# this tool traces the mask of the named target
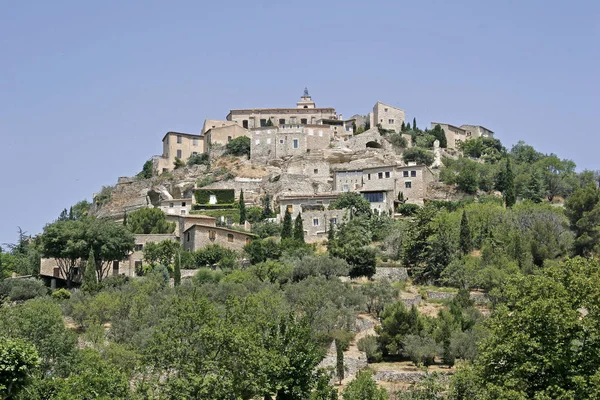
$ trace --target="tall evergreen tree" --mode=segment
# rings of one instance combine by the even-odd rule
[[[269,218],[271,218],[272,214],[271,205],[271,198],[269,194],[266,194],[264,199],[263,202],[263,207],[262,218],[263,220]]]
[[[69,219],[68,216],[68,212],[66,208],[62,210],[58,218],[58,221],[65,221]]]
[[[465,211],[463,211],[461,220],[460,231],[460,248],[463,254],[468,254],[472,250],[472,246],[471,231],[467,215]]]
[[[68,219],[70,220],[74,220],[73,207],[71,206],[69,210]]]
[[[334,224],[330,224],[330,228],[328,232],[328,243],[333,243],[333,242],[335,239],[335,226]]]
[[[339,340],[335,340],[336,354],[336,375],[340,384],[341,384],[343,379],[344,379],[344,356],[342,346]]]
[[[412,128],[415,132],[417,130],[416,117],[414,117],[413,120],[413,124]]]
[[[89,257],[86,263],[85,268],[84,274],[82,282],[81,290],[85,292],[95,292],[98,288],[98,284],[96,268],[96,264],[93,249],[90,248]]]
[[[241,225],[245,224],[246,220],[246,209],[244,197],[243,189],[240,191],[239,204],[240,223]]]
[[[283,224],[281,232],[281,238],[284,239],[288,238],[292,238],[293,234],[292,219],[291,214],[287,208],[284,215]]]
[[[401,132],[404,132],[406,130],[406,126],[404,121],[402,121],[401,128]]]
[[[174,282],[174,286],[180,286],[181,282],[181,266],[180,268],[181,260],[181,255],[180,251],[178,251],[174,258],[174,270],[173,274]]]
[[[294,240],[304,243],[304,234],[303,223],[301,215],[301,213],[299,213],[295,220],[293,235]]]
[[[505,201],[506,207],[512,207],[516,202],[516,197],[514,179],[514,174],[510,164],[510,160],[507,156],[506,163],[506,168],[504,176],[504,189],[503,196]]]
[[[127,226],[127,214],[125,211],[123,219],[123,225],[126,226]]]

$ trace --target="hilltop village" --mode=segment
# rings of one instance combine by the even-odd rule
[[[455,198],[452,189],[439,184],[438,177],[442,157],[457,158],[460,154],[461,143],[480,137],[493,138],[494,132],[480,125],[463,124],[459,126],[435,121],[423,131],[441,134],[443,142],[428,134],[430,151],[414,151],[417,141],[410,133],[417,129],[415,120],[407,122],[405,110],[377,101],[371,112],[346,119],[332,107],[318,107],[306,88],[294,108],[271,108],[231,109],[224,120],[206,119],[200,133],[167,132],[162,139],[162,154],[151,158],[145,167],[151,166],[151,179],[122,177],[114,188],[106,188],[95,196],[93,213],[119,221],[135,210],[148,207],[161,209],[176,227],[171,234],[137,234],[134,252],[124,261],[115,261],[108,274],[134,276],[143,264],[143,248],[147,243],[178,239],[186,251],[197,251],[210,244],[218,244],[234,250],[240,250],[253,239],[250,223],[239,224],[239,215],[234,208],[243,192],[245,207],[262,206],[274,211],[273,222],[281,222],[287,209],[294,220],[300,214],[303,221],[305,241],[310,243],[326,240],[330,228],[347,217],[347,209],[329,209],[329,204],[345,192],[356,192],[369,201],[372,211],[401,218],[399,206],[406,204],[422,205],[429,200],[447,200]],[[66,270],[60,268],[53,259],[43,259],[40,272],[42,276],[65,280]],[[250,149],[239,157],[228,156],[228,144],[237,142]],[[217,166],[208,170],[207,165]]]

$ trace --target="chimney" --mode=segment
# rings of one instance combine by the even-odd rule
[[[339,120],[343,120],[343,115],[340,113],[338,118]]]

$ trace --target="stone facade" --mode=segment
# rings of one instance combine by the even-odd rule
[[[173,171],[175,159],[178,158],[185,162],[188,160],[191,155],[205,153],[205,140],[204,136],[184,133],[172,132],[168,132],[163,138],[163,152],[162,156],[154,157],[153,164],[154,173],[157,174],[164,172]]]
[[[440,126],[444,131],[447,141],[447,149],[452,150],[459,150],[460,143],[465,142],[469,138],[465,129],[454,126],[446,123],[432,122],[431,125],[431,129],[434,129],[436,125],[440,125]]]
[[[234,121],[205,119],[202,130],[202,135],[204,135],[210,130],[215,128],[226,127],[230,126],[237,125]]]
[[[192,214],[188,214],[184,216],[178,215],[173,215],[167,214],[166,218],[168,222],[176,222],[176,228],[174,234],[179,237],[182,237],[184,232],[194,224],[200,224],[206,226],[216,226],[216,218],[208,216],[202,215]]]
[[[379,281],[385,279],[389,280],[390,282],[405,281],[408,279],[407,269],[403,267],[387,267],[377,266],[375,275],[373,275],[373,279]]]
[[[238,231],[223,227],[202,225],[198,224],[194,224],[184,231],[182,238],[183,248],[187,251],[195,251],[212,244],[217,244],[230,249],[238,251],[242,251],[244,246],[250,242],[256,236],[250,233]]]
[[[193,202],[193,198],[188,198],[184,199],[178,199],[162,200],[159,207],[165,214],[170,215],[188,215],[191,209]]]
[[[482,126],[465,124],[460,126],[460,128],[466,131],[466,134],[468,138],[491,137],[493,137],[494,133],[494,132]]]
[[[249,136],[249,131],[235,124],[227,126],[223,126],[209,129],[205,134],[206,148],[210,148],[212,146],[224,146],[232,140],[238,137],[245,136]]]
[[[405,114],[404,110],[383,103],[378,101],[373,108],[373,111],[370,115],[371,119],[370,121],[372,129],[379,125],[384,129],[393,130],[400,133],[402,124],[405,120]]]
[[[332,129],[326,125],[312,125],[284,125],[276,127],[270,127],[256,128],[251,130],[251,159],[254,161],[260,161],[295,156],[301,156],[313,154],[317,151],[328,148],[331,142],[332,136]]]

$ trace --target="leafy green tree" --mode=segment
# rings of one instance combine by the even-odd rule
[[[357,192],[345,192],[336,199],[331,202],[328,209],[349,209],[352,215],[358,216],[359,215],[371,215],[371,209],[369,201],[367,200]]]
[[[153,175],[153,165],[152,160],[147,160],[143,165],[142,171],[135,176],[139,179],[150,179]]]
[[[27,386],[40,361],[35,347],[19,339],[13,339],[5,337],[0,337],[0,397],[8,399],[15,398],[22,389]]]
[[[187,161],[187,165],[189,166],[196,165],[204,165],[208,167],[210,166],[210,161],[209,154],[207,153],[202,153],[198,154],[192,154]]]
[[[388,136],[388,139],[393,146],[400,148],[406,148],[408,147],[408,143],[401,133],[393,133]]]
[[[382,359],[382,353],[378,345],[376,337],[372,335],[367,335],[359,340],[357,344],[358,349],[366,353],[367,360],[369,363],[380,362]]]
[[[283,221],[281,232],[281,238],[284,239],[288,239],[292,238],[293,235],[292,220],[291,214],[287,208],[286,209]]]
[[[506,160],[506,167],[504,179],[504,186],[503,195],[506,206],[510,208],[515,204],[516,200],[516,196],[514,182],[514,174],[511,167],[509,157]]]
[[[96,264],[93,249],[90,249],[89,256],[85,268],[81,287],[82,291],[86,292],[95,293],[98,289],[98,283],[96,269]]]
[[[403,337],[403,351],[417,366],[428,366],[433,364],[436,356],[440,351],[440,346],[436,343],[434,339],[429,336],[425,336],[410,334]]]
[[[425,165],[429,166],[433,163],[434,159],[433,153],[423,148],[417,147],[411,147],[413,148],[406,149],[403,153],[403,161],[408,164],[410,162],[414,162],[420,165]]]
[[[240,195],[238,203],[239,205],[240,221],[240,225],[244,225],[246,221],[246,205],[245,205],[243,189],[241,190],[240,191]]]
[[[298,241],[299,242],[304,243],[304,235],[303,222],[302,217],[300,212],[296,217],[294,225],[293,236],[294,240]]]
[[[372,373],[365,371],[359,371],[355,380],[351,381],[343,392],[343,400],[388,400],[389,396],[384,388],[379,388],[376,383],[372,378]]]
[[[249,255],[249,260],[252,264],[256,264],[265,261],[269,259],[276,260],[281,257],[281,249],[279,245],[275,240],[271,239],[263,239],[261,240],[254,240],[248,244],[244,245],[244,251]]]
[[[399,291],[391,285],[389,281],[385,280],[380,283],[376,283],[370,282],[364,285],[361,285],[362,292],[366,298],[366,311],[374,316],[378,318],[386,305],[394,303],[398,296]]]
[[[377,340],[383,355],[394,354],[400,354],[403,347],[405,336],[410,335],[420,335],[424,327],[423,319],[414,306],[409,309],[401,302],[397,302],[386,306],[381,315],[381,326],[376,326],[375,329],[378,335]]]
[[[350,266],[349,275],[352,278],[364,276],[370,279],[372,278],[376,271],[376,257],[375,250],[370,247],[359,247],[357,248],[348,248],[344,258]]]
[[[472,241],[470,225],[468,219],[466,211],[463,210],[461,219],[460,230],[460,249],[463,254],[468,254],[472,249]]]
[[[129,213],[127,219],[127,227],[132,233],[139,234],[165,234],[172,233],[175,228],[175,222],[168,222],[166,219],[166,214],[161,210],[157,208],[143,208]]]
[[[61,274],[65,279],[68,287],[70,286],[76,276],[77,267],[80,259],[85,259],[89,253],[89,245],[86,239],[86,224],[82,221],[77,220],[73,221],[59,221],[49,224],[44,227],[44,231],[41,237],[41,251],[43,256],[47,258],[55,258]]]
[[[479,186],[478,176],[476,168],[473,168],[475,163],[472,162],[470,167],[464,168],[460,171],[456,177],[456,183],[458,188],[466,193],[471,194],[475,194]]]
[[[113,261],[125,259],[134,248],[135,244],[135,239],[132,233],[123,226],[112,221],[100,219],[84,219],[85,229],[85,242],[87,246],[86,253],[82,258],[88,255],[89,250],[93,249],[96,265],[96,269],[98,277],[98,282],[102,282],[103,278],[109,274]]]
[[[600,224],[600,190],[592,185],[583,188],[577,189],[572,195],[568,197],[565,203],[565,213],[569,219],[571,227],[575,234],[574,250],[576,255],[589,255],[599,250],[598,246],[600,242],[600,232],[598,228]]]
[[[310,396],[310,400],[338,400],[338,393],[337,389],[329,385],[330,377],[329,373],[321,371],[318,374],[317,383],[315,389]]]
[[[177,255],[178,255],[181,250],[181,244],[177,241],[168,239],[170,240],[164,240],[160,242],[150,242],[145,245],[143,251],[144,257],[144,261],[148,263],[150,266],[154,267],[160,264],[166,267],[173,264]]]
[[[429,134],[433,135],[439,142],[440,146],[440,148],[447,148],[447,139],[444,131],[439,124],[435,124],[437,125],[430,131],[429,130]]]
[[[245,156],[250,157],[250,138],[246,136],[242,136],[235,138],[230,141],[226,145],[227,154],[238,156]]]
[[[177,157],[175,157],[175,159],[173,163],[175,171],[176,170],[185,167],[186,163],[184,161]]]
[[[212,268],[219,265],[223,260],[232,259],[234,260],[238,258],[238,256],[235,251],[229,249],[217,244],[211,244],[199,250],[195,254],[195,267],[200,268],[205,267]]]

